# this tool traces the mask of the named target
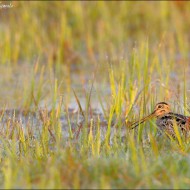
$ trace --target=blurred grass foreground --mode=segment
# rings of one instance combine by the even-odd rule
[[[127,124],[151,112],[155,104],[160,101],[167,101],[175,112],[189,115],[190,79],[189,61],[190,57],[189,49],[190,43],[190,2],[180,1],[149,1],[145,2],[137,1],[72,1],[0,1],[0,8],[0,149],[0,188],[133,188],[190,188],[190,146],[189,141],[179,143],[164,137],[156,139],[157,128],[153,119],[133,130],[127,129]]]

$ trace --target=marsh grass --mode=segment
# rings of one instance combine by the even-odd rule
[[[1,89],[0,94],[1,99],[0,134],[0,188],[189,188],[190,182],[190,161],[189,157],[190,147],[188,139],[183,138],[175,124],[174,128],[177,135],[176,141],[164,134],[160,137],[156,136],[157,128],[154,120],[149,121],[132,130],[128,128],[129,124],[152,112],[155,104],[160,101],[167,101],[172,107],[174,112],[189,114],[189,70],[188,66],[189,56],[189,2],[151,2],[146,4],[142,2],[106,2],[102,1],[92,2],[22,2],[16,1],[12,9],[7,10],[1,9],[0,36]],[[102,113],[98,114],[93,113],[93,103],[100,106]],[[74,99],[76,103],[75,109],[70,109],[70,102]],[[17,116],[18,112],[22,112],[23,116]],[[24,117],[29,118],[24,122]],[[9,114],[7,110],[14,113]]]

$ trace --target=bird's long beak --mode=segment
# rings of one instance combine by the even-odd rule
[[[131,129],[133,129],[142,123],[151,118],[155,117],[155,111],[153,112],[149,115],[143,118],[142,119],[131,124]]]

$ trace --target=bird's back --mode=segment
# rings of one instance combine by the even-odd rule
[[[188,119],[189,117],[183,115],[170,112],[165,115],[161,117],[157,118],[157,119],[156,123],[159,129],[159,135],[160,133],[160,132],[164,131],[165,132],[173,137],[175,137],[175,133],[173,125],[176,123],[176,124],[179,128],[180,130],[178,131],[185,133],[187,133],[187,127],[189,127],[189,121]]]

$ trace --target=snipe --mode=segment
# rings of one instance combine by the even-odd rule
[[[133,129],[139,125],[140,124],[151,118],[156,118],[156,123],[159,130],[158,130],[160,135],[160,132],[165,132],[167,135],[172,137],[175,138],[176,136],[174,128],[175,123],[179,129],[180,132],[187,137],[187,135],[190,130],[190,117],[175,113],[174,113],[170,111],[170,107],[167,103],[163,102],[159,102],[161,103],[157,103],[153,112],[149,115],[138,121],[131,124],[131,128]]]

